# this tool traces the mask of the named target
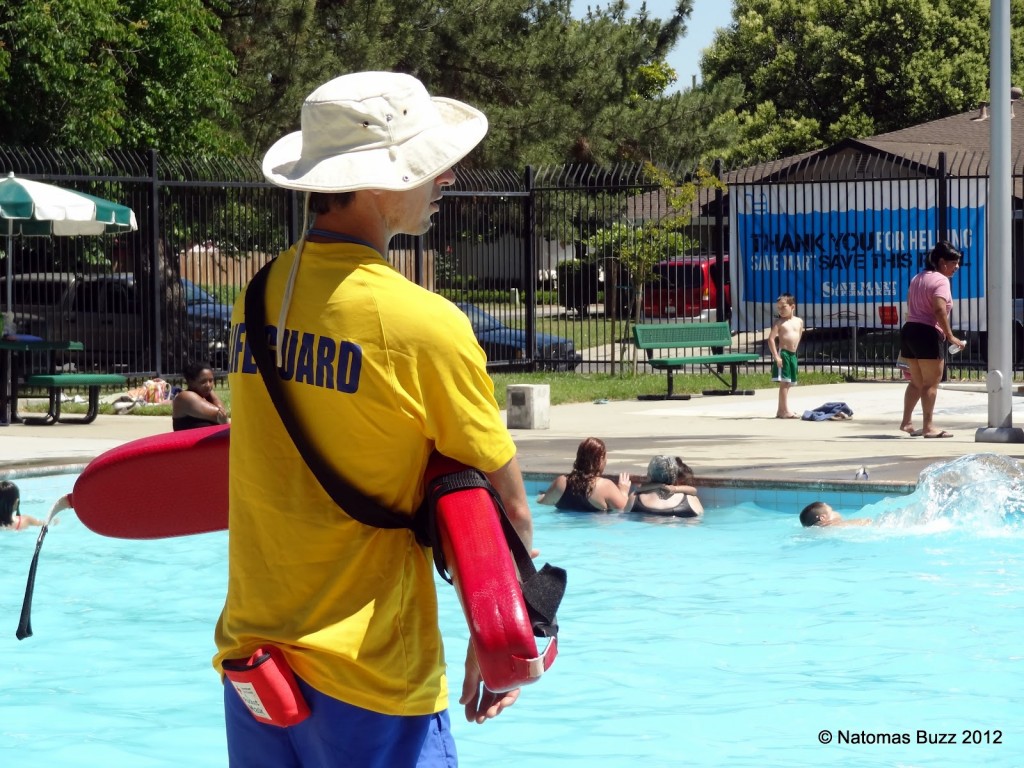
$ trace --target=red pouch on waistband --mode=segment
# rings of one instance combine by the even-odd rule
[[[248,659],[226,659],[222,664],[225,675],[251,713],[260,722],[281,727],[294,725],[306,719],[310,711],[291,670],[282,652],[274,646],[257,649]]]

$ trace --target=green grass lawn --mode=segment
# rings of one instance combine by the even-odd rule
[[[550,401],[552,405],[580,402],[592,402],[599,399],[616,400],[630,400],[642,395],[663,395],[667,390],[666,374],[542,373],[520,373],[516,374],[494,374],[495,395],[500,407],[505,408],[506,390],[508,384],[548,384],[550,388]],[[673,392],[680,394],[695,394],[707,389],[722,389],[722,383],[710,374],[677,374],[674,378]],[[778,385],[771,381],[768,373],[739,374],[738,389],[773,389]],[[847,380],[840,373],[800,372],[800,383],[805,385],[839,383]]]
[[[550,401],[552,405],[580,402],[592,402],[599,399],[618,400],[636,399],[640,395],[657,395],[666,393],[667,386],[665,374],[614,374],[573,372],[569,373],[544,372],[540,373],[523,373],[493,374],[496,398],[501,409],[506,407],[506,389],[509,384],[548,384],[550,388]],[[674,393],[699,393],[706,389],[722,388],[721,383],[710,374],[677,374],[674,378]],[[740,374],[737,385],[742,389],[774,389],[777,385],[771,382],[767,373]],[[808,371],[801,371],[800,382],[805,385],[839,383],[846,379],[840,374]],[[170,403],[156,405],[136,406],[128,415],[153,416],[169,416],[172,412]],[[231,404],[230,391],[225,385],[216,389],[230,416]],[[62,413],[85,413],[86,404],[62,403]],[[113,405],[100,404],[100,414],[114,414]],[[45,411],[45,406],[23,404],[26,411]]]

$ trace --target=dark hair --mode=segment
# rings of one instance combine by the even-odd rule
[[[320,214],[324,214],[328,212],[332,206],[339,208],[344,208],[350,203],[355,193],[351,192],[328,193],[314,192],[309,194],[309,209],[311,213]]]
[[[800,513],[800,521],[804,527],[811,527],[817,525],[821,518],[825,513],[828,506],[825,502],[817,501],[806,506]]]
[[[794,295],[790,293],[781,293],[778,297],[777,301],[784,301],[788,304],[795,307],[796,305],[796,301]]]
[[[676,480],[676,485],[694,485],[694,474],[692,470],[688,465],[684,463],[679,456],[674,457],[677,471]]]
[[[962,259],[962,253],[947,240],[939,240],[926,258],[925,267],[926,271],[934,271],[937,269],[939,260],[957,261]]]
[[[600,438],[588,437],[579,444],[577,451],[577,456],[571,472],[567,475],[566,486],[568,491],[584,496],[588,496],[595,480],[602,470],[606,456],[606,445]]]
[[[12,525],[16,511],[19,516],[21,511],[17,511],[20,498],[20,491],[17,485],[9,480],[0,481],[0,526],[7,526]]]
[[[196,380],[204,370],[214,371],[210,363],[203,361],[188,363],[183,370],[183,375],[187,383],[190,383]]]

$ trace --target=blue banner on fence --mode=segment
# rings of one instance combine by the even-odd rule
[[[910,279],[923,268],[923,259],[936,243],[937,210],[926,209],[860,210],[854,218],[847,212],[830,211],[795,214],[744,214],[737,217],[745,300],[774,303],[782,284],[802,302],[827,302],[839,299],[848,302],[905,301]],[[979,258],[984,237],[985,206],[949,210],[950,219],[960,228],[948,234],[964,254],[960,274],[951,284],[954,298],[975,298],[984,295],[984,258]],[[762,279],[765,273],[778,273],[777,279]]]
[[[820,326],[894,327],[903,322],[909,281],[923,268],[925,257],[935,245],[940,227],[937,188],[933,180],[902,180],[885,183],[869,182],[775,185],[743,185],[732,188],[731,197],[736,204],[732,213],[730,243],[736,328],[741,331],[756,330],[770,324],[776,300],[781,293],[793,293],[804,321]],[[968,328],[984,328],[986,279],[986,219],[985,190],[980,184],[951,183],[945,213],[944,234],[964,255],[960,270],[950,283],[958,317]]]

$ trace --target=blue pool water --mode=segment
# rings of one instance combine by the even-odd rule
[[[729,507],[712,506],[699,523],[535,511],[540,557],[568,569],[569,587],[560,615],[560,654],[551,671],[496,720],[481,726],[465,724],[456,704],[467,632],[451,587],[441,586],[442,621],[453,678],[452,720],[463,766],[626,768],[636,766],[1020,766],[1024,760],[1021,612],[1024,602],[1024,532],[1001,513],[1018,499],[973,467],[962,468],[956,482],[930,487],[929,495],[887,500],[864,496],[871,527],[822,530],[800,528],[793,497],[784,506],[765,506],[761,495],[732,493]],[[45,541],[36,586],[32,638],[19,642],[14,637],[35,533],[0,533],[0,558],[5,587],[0,603],[0,765],[22,768],[73,766],[226,766],[219,687],[211,665],[213,627],[224,595],[226,538],[222,533],[145,543],[96,537],[66,511]],[[25,512],[44,518],[54,500],[73,485],[74,476],[19,479]],[[958,744],[918,744],[920,730],[924,741],[951,732]],[[856,497],[844,497],[843,514],[857,512]],[[984,743],[963,745],[964,732]]]

